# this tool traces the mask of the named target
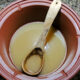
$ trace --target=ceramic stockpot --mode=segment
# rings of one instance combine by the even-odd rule
[[[37,77],[31,77],[24,74],[17,70],[11,60],[9,52],[9,46],[11,38],[15,31],[21,26],[27,23],[35,21],[44,21],[46,14],[50,5],[52,1],[50,0],[18,0],[12,3],[7,7],[0,12],[0,75],[1,75],[8,80],[40,80],[67,80],[73,77],[80,69],[80,19],[75,12],[66,5],[64,4],[62,4],[62,7],[60,11],[53,24],[53,26],[61,31],[66,41],[67,47],[67,54],[66,59],[63,64],[63,65],[59,67],[56,71],[46,75],[42,75]]]

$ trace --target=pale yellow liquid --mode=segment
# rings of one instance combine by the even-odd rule
[[[29,72],[33,73],[37,72],[40,68],[41,64],[41,60],[40,56],[36,55],[31,56],[28,60],[27,60],[25,64],[25,68],[27,68]]]
[[[21,64],[22,66],[22,62],[25,58],[30,52],[34,47],[40,36],[42,32],[44,27],[43,26],[43,22],[32,22],[34,23],[30,23],[23,26],[19,29],[16,31],[11,40],[10,45],[10,50],[9,48],[10,52],[10,55],[15,66],[21,71],[22,69]],[[43,69],[41,73],[41,75],[47,74],[56,70],[61,66],[65,58],[66,54],[66,44],[63,36],[59,30],[54,30],[53,27],[52,27],[47,38],[45,47],[44,48],[45,51],[44,56],[44,65]],[[30,67],[31,70],[32,68],[34,72],[36,68],[37,69],[39,68],[37,68],[39,65],[37,61],[36,64],[36,65],[34,69],[33,69],[33,63],[35,63],[34,59],[33,61],[32,59],[30,63],[32,64],[31,66],[29,63]],[[37,57],[36,60],[38,60]]]

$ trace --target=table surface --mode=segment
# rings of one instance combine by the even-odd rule
[[[62,2],[66,4],[70,7],[80,16],[80,0],[62,0]],[[0,10],[1,10],[12,2],[16,0],[0,0]],[[80,71],[71,79],[72,80],[80,80]],[[1,76],[0,76],[0,80],[6,80]]]

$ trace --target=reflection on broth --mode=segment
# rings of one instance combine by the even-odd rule
[[[11,58],[14,64],[17,68],[17,69],[21,71],[22,70],[21,67],[22,62],[25,58],[30,52],[33,49],[43,30],[43,22],[31,22],[33,23],[29,23],[23,26],[16,31],[12,38],[10,43],[10,47],[9,49]],[[44,54],[44,66],[41,73],[39,74],[42,75],[47,74],[53,71],[54,71],[60,67],[64,60],[66,55],[66,44],[63,36],[61,32],[58,30],[53,29],[53,27],[52,27],[49,32],[48,36],[47,37],[46,44],[44,48],[45,53]],[[34,56],[32,61],[32,58],[29,64],[31,70],[32,69],[34,71],[36,71],[38,66],[39,66],[39,65],[38,61],[40,61],[39,58],[37,59],[36,55],[35,58]],[[36,65],[36,66],[34,65],[35,63]],[[37,60],[36,62],[34,61]]]

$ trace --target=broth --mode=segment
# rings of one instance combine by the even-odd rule
[[[9,52],[10,50],[10,56],[15,66],[16,66],[18,70],[22,71],[22,70],[21,66],[22,62],[25,58],[30,52],[34,47],[41,34],[43,31],[43,22],[31,22],[33,23],[29,23],[23,26],[16,31],[13,36],[11,40],[10,45]],[[42,75],[47,74],[51,72],[54,72],[56,70],[61,66],[65,59],[66,55],[66,43],[62,34],[59,30],[55,30],[52,26],[51,28],[48,35],[46,40],[46,44],[44,48],[45,53],[44,54],[44,66],[41,73],[39,74]],[[36,67],[33,69],[33,66],[32,67],[29,63],[31,70],[32,68],[33,70],[34,71],[36,70],[34,69],[37,69],[38,64],[39,66],[38,62],[36,62]],[[31,63],[35,63],[33,59],[30,63],[33,64]],[[37,58],[35,59],[37,60]]]

